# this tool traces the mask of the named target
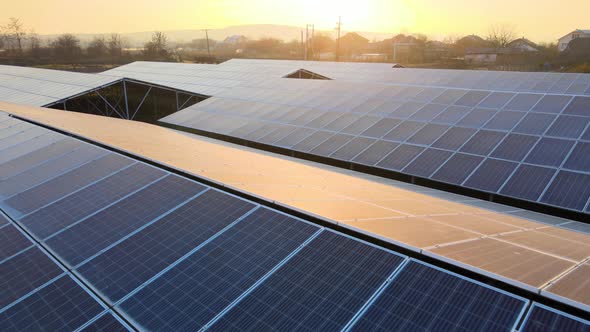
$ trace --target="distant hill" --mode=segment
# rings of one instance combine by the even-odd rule
[[[230,36],[235,35],[243,35],[251,39],[270,38],[276,38],[286,41],[290,41],[294,39],[300,40],[301,36],[301,32],[304,28],[295,26],[264,24],[258,24],[254,25],[244,25],[234,26],[218,29],[213,29],[209,30],[209,38],[215,40],[221,41]],[[169,41],[173,43],[188,42],[194,39],[204,38],[205,34],[203,30],[175,30],[171,31],[164,31],[168,37]],[[151,36],[154,31],[146,31],[144,32],[122,33],[121,35],[128,41],[131,47],[135,47],[143,45]],[[377,41],[392,37],[394,33],[356,32],[371,41],[376,40]],[[106,34],[79,34],[73,33],[80,39],[83,46],[96,36],[104,35]],[[316,30],[316,33],[326,33],[336,38],[336,31],[324,31]],[[41,39],[48,40],[54,39],[57,35],[42,35]],[[340,33],[345,34],[347,30]]]

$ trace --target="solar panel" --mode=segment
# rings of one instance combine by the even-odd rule
[[[156,218],[181,204],[205,189],[204,187],[188,180],[173,175],[169,175],[144,189],[62,231],[45,240],[48,247],[64,261],[70,265],[75,266],[145,225]]]
[[[563,113],[567,114],[578,115],[587,117],[589,116],[588,109],[590,109],[590,97],[584,97],[578,96],[573,98],[573,99],[563,112]]]
[[[290,260],[210,327],[213,331],[244,330],[272,330],[283,331],[287,330],[328,331],[342,330],[385,281],[402,263],[403,257],[329,231],[324,231]]]
[[[238,219],[255,206],[250,203],[214,190],[209,190],[150,226],[78,268],[77,271],[98,291],[113,303],[116,302],[199,245]]]
[[[8,224],[0,227],[0,262],[2,262],[6,259],[18,253],[27,248],[31,247],[34,244],[22,234],[14,225]]]
[[[574,145],[574,141],[551,138],[544,137],[539,141],[528,155],[524,162],[540,165],[557,167],[561,165],[568,155]]]
[[[410,261],[386,287],[383,291],[369,307],[352,328],[355,331],[405,331],[409,330],[470,331],[509,331],[514,329],[523,312],[527,301],[503,292],[416,261]]]
[[[501,190],[501,193],[518,198],[523,198],[532,201],[536,201],[552,178],[555,172],[555,170],[548,168],[521,164]]]
[[[571,331],[586,332],[590,331],[590,322],[567,314],[534,302],[520,330],[521,332],[542,331],[554,332],[563,331]]]
[[[137,163],[79,191],[74,195],[68,196],[23,217],[19,222],[31,233],[39,239],[45,239],[60,230],[105,207],[168,174],[158,169],[141,163]]]
[[[528,154],[535,144],[538,141],[539,137],[535,136],[516,134],[508,134],[503,140],[493,151],[490,156],[492,157],[514,161],[522,161]]]
[[[426,149],[407,166],[402,170],[406,173],[413,175],[428,177],[435,171],[448,159],[449,159],[452,153],[448,151],[435,149]]]
[[[460,184],[474,171],[484,158],[476,156],[458,153],[450,158],[432,177],[433,179],[455,184]]]
[[[450,150],[457,150],[477,131],[474,129],[458,127],[451,127],[448,131],[432,144],[432,147]]]
[[[2,295],[0,298],[0,309],[16,301],[30,292],[64,273],[53,261],[36,247],[32,247],[24,251],[0,264],[0,280],[3,287]]]
[[[24,299],[0,314],[0,331],[31,331],[36,330],[59,331],[73,331],[104,310],[102,306],[82,288],[68,276],[66,275],[36,291]]]
[[[469,153],[481,155],[485,156],[491,152],[494,148],[505,136],[505,134],[500,132],[484,130],[480,130],[468,141],[465,143],[459,151]]]
[[[409,143],[421,145],[430,145],[436,140],[444,134],[450,127],[442,125],[434,124],[428,124],[423,127],[411,137],[406,141]]]
[[[336,158],[342,160],[350,160],[359,154],[376,141],[373,139],[362,137],[355,137],[350,141],[334,152],[330,157]]]
[[[15,211],[14,215],[20,215],[27,214],[81,188],[105,177],[133,163],[131,159],[114,154],[108,154],[98,159],[90,162],[30,189],[13,196],[5,201],[4,204],[10,211]]]
[[[89,324],[84,326],[80,331],[83,332],[98,332],[102,331],[107,332],[118,332],[133,331],[121,322],[110,312],[104,314],[97,319],[93,321]]]
[[[547,189],[540,202],[542,202],[557,206],[563,206],[577,210],[583,210],[587,205],[588,200],[590,196],[590,174],[584,174],[567,171],[560,171]]]
[[[38,185],[45,181],[77,167],[90,161],[98,158],[108,153],[107,151],[88,145],[82,145],[81,147],[59,158],[52,159],[44,163],[4,180],[1,188],[0,186],[0,201]]]
[[[355,157],[353,161],[361,164],[370,165],[374,165],[399,146],[399,144],[391,142],[385,141],[377,141],[371,145]]]
[[[549,128],[556,118],[556,115],[551,114],[539,113],[527,113],[525,117],[520,121],[513,131],[517,133],[529,134],[538,135],[542,135]]]
[[[117,308],[141,329],[153,330],[182,329],[198,329],[207,323],[302,244],[317,231],[318,227],[303,223],[281,214],[265,209],[259,209],[185,259],[145,286],[132,296],[122,302]]]
[[[489,192],[495,192],[499,190],[516,168],[518,164],[507,161],[495,159],[486,159],[465,182],[465,186],[483,190]]]
[[[79,141],[71,139],[64,139],[62,140],[11,160],[0,164],[0,178],[5,179],[27,170],[51,159],[55,158],[72,151],[80,146],[82,143]]]
[[[402,169],[424,150],[424,148],[417,146],[405,144],[398,147],[389,154],[378,163],[377,166],[383,168],[395,170],[400,170]]]

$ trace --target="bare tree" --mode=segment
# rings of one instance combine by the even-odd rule
[[[41,40],[38,34],[33,30],[32,29],[28,36],[30,50],[30,54],[35,57],[39,56],[40,55],[41,45]]]
[[[108,47],[106,39],[102,36],[96,36],[98,37],[94,37],[87,48],[87,52],[88,56],[95,57],[101,57],[106,55],[108,51]]]
[[[51,43],[51,47],[52,47],[57,57],[65,59],[70,60],[79,55],[81,51],[79,46],[80,40],[72,34],[63,34]]]
[[[144,45],[144,54],[149,57],[164,58],[168,57],[169,53],[167,48],[168,38],[163,32],[155,31],[152,35],[152,39]]]
[[[11,48],[15,50],[19,53],[22,53],[23,47],[23,42],[25,41],[27,33],[25,31],[23,23],[18,18],[10,17],[8,24],[3,27],[4,32],[3,34],[6,42]]]
[[[508,25],[494,25],[489,28],[486,40],[489,41],[493,47],[500,48],[506,47],[511,41],[515,39],[516,34],[516,30],[514,26]]]
[[[122,56],[123,42],[121,35],[115,33],[110,35],[107,41],[108,51],[111,56],[115,57]]]

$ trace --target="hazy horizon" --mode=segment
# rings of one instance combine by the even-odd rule
[[[74,33],[78,34],[129,33],[159,30],[164,31],[189,30],[206,28],[219,29],[238,25],[271,24],[294,26],[303,26],[307,23],[314,23],[317,30],[333,30],[340,14],[343,20],[343,30],[382,33],[422,33],[437,39],[447,36],[461,36],[471,34],[485,35],[491,25],[508,25],[513,27],[517,35],[539,42],[551,42],[576,28],[590,28],[588,17],[590,2],[586,0],[568,0],[567,4],[544,0],[526,0],[516,1],[500,0],[492,2],[459,0],[438,1],[432,0],[382,0],[348,1],[286,0],[282,1],[264,0],[241,1],[235,0],[202,1],[172,0],[164,2],[152,0],[139,0],[117,1],[109,0],[80,2],[72,0],[54,2],[35,0],[24,0],[5,4],[0,24],[5,24],[10,16],[19,18],[27,28],[41,34]]]

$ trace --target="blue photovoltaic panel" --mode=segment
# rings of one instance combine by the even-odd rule
[[[508,110],[525,111],[529,111],[540,100],[543,95],[536,94],[532,94],[520,93],[515,96],[504,108]]]
[[[369,146],[376,141],[373,139],[361,137],[356,137],[333,153],[330,157],[336,158],[342,160],[348,161],[355,157],[363,151]]]
[[[552,114],[538,113],[528,113],[514,129],[513,131],[517,133],[529,134],[538,135],[542,135],[550,127],[554,120],[555,120],[556,116]]]
[[[535,146],[525,160],[525,162],[535,164],[546,166],[552,166],[556,167],[561,165],[574,145],[574,141],[552,138],[542,138]]]
[[[18,194],[5,201],[4,204],[16,215],[21,215],[29,213],[79,189],[116,171],[133,163],[131,159],[114,154],[107,154],[107,155],[83,165],[59,176]]]
[[[505,134],[499,132],[484,130],[480,130],[468,141],[464,144],[460,150],[462,152],[476,154],[481,155],[485,155],[489,154],[500,141],[504,138]]]
[[[87,325],[79,331],[88,332],[120,332],[131,331],[127,327],[114,317],[112,313],[108,312],[97,319],[91,323]]]
[[[460,148],[464,144],[465,144],[476,131],[475,129],[458,127],[454,127],[450,129],[435,142],[431,147],[452,150],[456,150]]]
[[[565,331],[590,332],[590,321],[581,319],[536,303],[532,307],[520,330],[522,332],[558,332]]]
[[[396,149],[400,144],[391,142],[384,141],[377,141],[355,157],[352,162],[368,165],[373,165],[377,163],[392,151]]]
[[[540,196],[545,188],[549,183],[556,171],[554,169],[523,164],[518,168],[501,190],[501,193],[506,195],[529,200],[532,201],[536,201]]]
[[[342,130],[342,134],[343,133],[354,135],[358,135],[370,127],[374,124],[379,120],[379,117],[371,116],[363,116]]]
[[[13,195],[24,191],[45,181],[61,174],[66,171],[73,169],[92,160],[96,159],[108,153],[107,151],[88,145],[82,145],[81,147],[67,154],[39,165],[21,173],[15,175],[7,179],[3,180],[3,184],[0,188],[0,200],[3,200]]]
[[[575,139],[579,138],[584,131],[590,121],[590,117],[585,117],[564,115],[560,115],[555,121],[546,133],[546,135],[551,136],[565,138],[570,138]]]
[[[421,176],[428,177],[444,163],[453,153],[448,151],[443,150],[433,149],[427,149],[422,153],[407,166],[403,170],[404,173]]]
[[[573,99],[563,112],[566,114],[579,115],[581,116],[590,117],[590,114],[588,110],[590,109],[590,97],[584,97],[578,96],[573,98]]]
[[[508,134],[504,139],[494,150],[490,156],[497,158],[510,160],[515,161],[522,161],[538,140],[540,138],[536,136],[525,135],[519,134]]]
[[[81,287],[72,280],[69,276],[65,275],[34,293],[0,314],[0,331],[34,331],[38,330],[51,331],[74,331],[105,309]]]
[[[410,121],[404,121],[384,136],[384,139],[403,142],[404,141],[416,133],[420,129],[426,124],[422,122]]]
[[[300,151],[307,152],[313,149],[325,141],[329,138],[335,134],[325,131],[317,131],[293,146],[293,149]]]
[[[456,105],[466,106],[473,107],[477,105],[485,98],[491,93],[487,91],[468,91],[465,95],[455,102]]]
[[[494,108],[496,109],[501,108],[516,95],[514,93],[500,92],[495,92],[493,93],[492,93],[481,102],[478,106],[481,107],[490,108]]]
[[[400,170],[406,166],[409,163],[425,149],[418,146],[404,144],[397,148],[386,157],[377,164],[378,167],[395,170]]]
[[[275,143],[277,146],[290,147],[291,147],[304,139],[309,136],[314,132],[312,129],[304,128],[298,128],[284,138],[280,140]]]
[[[155,183],[75,225],[46,240],[46,244],[64,261],[73,266],[78,264],[132,232],[179,205],[206,188],[186,179],[174,175],[170,175]]]
[[[436,104],[428,104],[423,107],[423,108],[419,110],[411,116],[408,118],[412,120],[423,121],[430,121],[432,120],[437,116],[444,110],[448,107],[446,105]]]
[[[152,330],[172,330],[199,329],[207,323],[315,233],[318,227],[298,221],[284,215],[265,209],[259,209],[253,213],[168,271],[124,301],[118,307],[132,323],[141,329]]]
[[[7,225],[0,228],[0,262],[4,261],[7,258],[14,255],[27,248],[34,244],[22,234],[15,226],[11,225]]]
[[[547,189],[547,190],[541,199],[542,202],[558,206],[563,206],[572,209],[579,210],[583,210],[587,203],[590,196],[590,174],[584,174],[565,171],[559,171],[559,172]]]
[[[526,113],[525,112],[509,111],[501,111],[497,113],[485,124],[484,128],[488,129],[499,130],[510,130],[523,118]]]
[[[353,327],[354,331],[513,331],[522,313],[527,301],[508,294],[412,260],[408,265],[402,268],[398,275],[391,281]]]
[[[588,172],[590,169],[590,143],[582,142],[578,142],[565,163],[563,167],[573,170]]]
[[[353,138],[355,136],[336,134],[312,150],[311,153],[318,155],[328,156],[341,147]]]
[[[25,251],[0,264],[0,284],[3,285],[0,300],[0,309],[17,300],[23,296],[62,274],[63,272],[53,261],[36,247],[33,247]]]
[[[160,170],[142,163],[138,163],[131,166],[81,190],[73,195],[64,198],[26,216],[19,221],[27,230],[39,239],[43,239],[110,204],[164,176],[166,173]]]
[[[374,138],[381,138],[387,133],[398,125],[401,121],[396,119],[384,118],[373,125],[363,132],[360,136],[364,136]]]
[[[449,106],[442,112],[431,121],[434,123],[448,124],[451,125],[456,123],[460,120],[472,109],[468,107],[456,106]]]
[[[465,186],[482,190],[489,192],[495,192],[499,190],[519,164],[507,161],[494,159],[486,159],[473,174],[469,177],[465,183]]]
[[[255,331],[269,330],[284,331],[338,331],[344,327],[402,262],[404,258],[347,237],[325,230],[296,255],[217,321],[210,329],[214,331],[246,330]]]
[[[52,132],[46,134],[20,144],[15,145],[3,150],[0,156],[0,165],[8,161],[19,158],[19,157],[39,149],[50,145],[58,141],[63,139],[63,136],[57,134]]]
[[[476,156],[457,153],[450,158],[432,177],[433,179],[455,184],[461,184],[476,168],[484,158]]]
[[[117,301],[199,245],[253,208],[253,204],[214,190],[210,190],[176,210],[170,214],[80,267],[77,270],[91,285],[113,303]]]
[[[479,128],[492,118],[497,112],[496,110],[488,109],[475,108],[462,118],[456,125],[463,127],[475,128]]]
[[[10,177],[27,170],[51,159],[57,158],[66,153],[70,152],[79,147],[82,143],[76,140],[67,138],[58,142],[6,162],[0,165],[0,179],[2,179]]]
[[[571,96],[559,95],[546,95],[538,102],[532,110],[533,112],[556,113],[560,113],[571,100],[572,98]]]
[[[409,143],[423,145],[429,145],[431,144],[445,133],[449,127],[447,126],[435,124],[428,124],[422,128],[415,134],[406,141]]]
[[[9,224],[9,220],[3,215],[0,212],[0,227],[4,226],[5,225]]]

